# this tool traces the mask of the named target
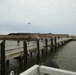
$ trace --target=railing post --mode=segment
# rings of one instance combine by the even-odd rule
[[[5,40],[3,40],[3,42],[1,44],[1,75],[5,75]]]
[[[38,51],[37,56],[37,62],[39,65],[40,61],[40,48],[39,43],[39,39],[37,39],[37,53]]]
[[[27,69],[27,42],[25,41],[23,41],[23,45],[24,51],[23,49],[24,53],[24,69]]]

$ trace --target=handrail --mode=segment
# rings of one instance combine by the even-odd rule
[[[9,44],[6,45],[5,43],[5,45],[7,50],[8,50],[7,46],[9,46],[10,45],[10,49],[12,49],[20,48],[24,47],[22,45],[22,41],[20,44],[20,46],[17,46],[17,44],[15,44],[14,43],[13,48],[11,48],[13,47]],[[27,47],[28,49],[32,48],[30,49],[36,48],[36,40],[35,42],[34,40],[35,43],[31,42],[30,41],[28,45],[27,43]],[[70,39],[72,38],[61,38],[63,39],[59,38],[61,39],[57,39],[57,43],[59,43]],[[40,41],[40,49],[44,47],[45,45],[45,40],[42,41],[44,42]],[[48,41],[48,45],[51,45],[51,43],[52,42]],[[53,39],[53,43],[54,45],[54,41]],[[49,40],[48,38],[47,40]]]
[[[44,66],[35,65],[32,67],[20,74],[18,75],[43,75],[47,74],[52,75],[76,75],[76,72],[69,71],[60,69],[57,69],[55,68]]]
[[[32,67],[20,74],[18,75],[39,75],[39,65],[35,65]]]
[[[44,66],[40,66],[40,72],[41,74],[40,75],[44,74],[43,75],[45,74],[56,75],[76,75],[76,72],[69,71],[60,69],[49,67]]]

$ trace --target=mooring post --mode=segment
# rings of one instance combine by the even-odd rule
[[[19,48],[20,44],[20,40],[17,40],[17,45]]]
[[[23,45],[24,51],[23,49],[24,53],[24,69],[27,69],[27,53],[28,55],[27,50],[27,42],[25,41],[24,40]]]
[[[59,42],[58,44],[58,48],[60,46]]]
[[[44,49],[41,49],[42,57],[43,59],[44,53]]]
[[[30,52],[30,56],[32,57],[32,52]]]
[[[51,38],[51,54],[53,51],[53,38]]]
[[[22,69],[23,65],[22,57],[20,55],[18,58],[20,66],[20,69]]]
[[[1,44],[1,75],[5,75],[5,40],[3,40],[3,42]]]
[[[37,53],[38,51],[37,56],[37,64],[41,63],[40,62],[40,48],[39,43],[39,39],[37,39]]]
[[[45,57],[47,57],[48,50],[47,39],[45,39],[45,51],[46,49],[45,53]]]
[[[56,40],[56,36],[54,39],[55,49],[56,52],[57,43]]]
[[[6,66],[9,67],[9,60],[6,60]]]

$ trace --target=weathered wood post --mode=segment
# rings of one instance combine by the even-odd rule
[[[43,59],[44,53],[44,49],[41,49],[42,57]]]
[[[19,49],[20,44],[20,40],[17,40],[17,45]]]
[[[47,39],[45,39],[45,51],[46,49],[45,53],[45,57],[47,57],[48,50]]]
[[[5,40],[3,40],[3,42],[1,44],[1,75],[5,75]]]
[[[60,45],[59,41],[57,44],[57,47],[61,46]],[[59,40],[60,38],[61,37],[56,38]]]
[[[51,48],[51,54],[53,51],[53,38],[51,38],[51,45],[50,50]]]
[[[55,49],[56,52],[57,45],[56,36],[54,39]]]
[[[27,42],[25,41],[23,41],[23,45],[24,51],[23,49],[24,53],[24,69],[27,69],[27,53],[28,55],[27,50]]]
[[[6,60],[6,66],[9,67],[9,60]]]
[[[20,66],[21,69],[23,67],[23,63],[22,58],[20,55],[18,58]]]
[[[33,56],[31,51],[30,54],[31,58]]]
[[[37,56],[37,64],[41,63],[40,62],[40,48],[39,43],[39,39],[37,39],[37,53],[38,51]]]
[[[0,44],[0,75],[1,75],[1,42]]]
[[[58,44],[58,48],[60,46],[59,42]]]

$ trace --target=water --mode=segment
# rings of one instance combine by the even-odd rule
[[[53,61],[54,61],[58,64],[61,69],[70,70],[71,71],[75,71],[76,73],[76,41],[72,41],[70,42],[64,46],[58,49],[58,52],[54,55],[56,56],[51,57]]]

